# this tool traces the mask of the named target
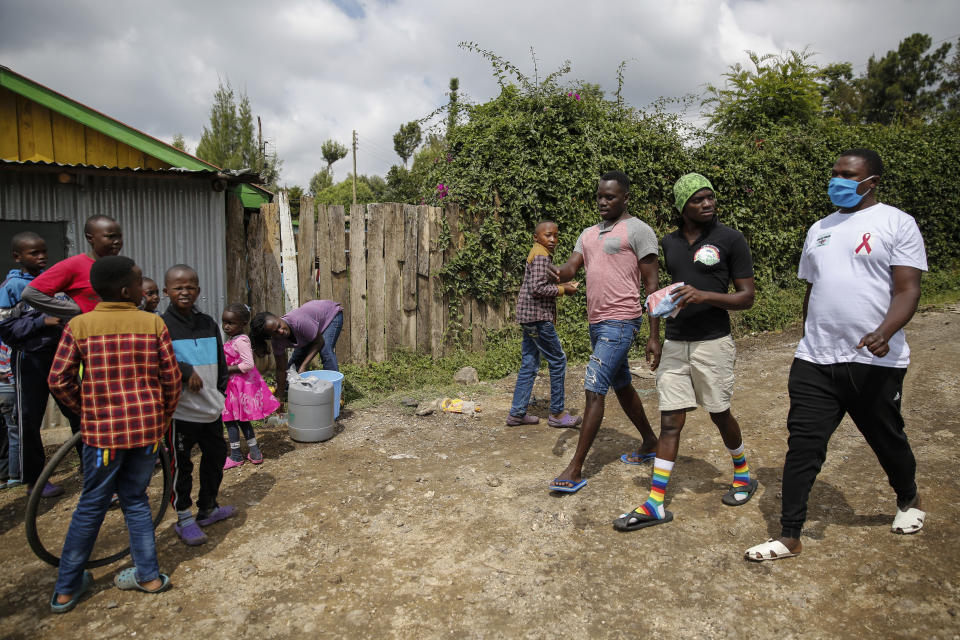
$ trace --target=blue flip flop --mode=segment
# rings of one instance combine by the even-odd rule
[[[552,491],[564,493],[575,493],[587,484],[587,479],[583,479],[571,487],[556,486],[552,483],[549,488]],[[565,481],[559,478],[555,478],[553,482]]]
[[[74,593],[72,598],[67,602],[62,604],[57,602],[57,593],[55,592],[51,598],[50,603],[51,612],[60,614],[68,612],[76,606],[82,596],[89,590],[93,583],[93,577],[91,571],[84,571],[80,588]]]
[[[629,459],[630,453],[628,453],[621,455],[620,459],[624,464],[631,465],[640,465],[648,461],[653,460],[656,456],[656,452],[650,452],[652,453],[642,454],[641,453],[639,461],[632,461]]]

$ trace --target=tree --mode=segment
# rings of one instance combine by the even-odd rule
[[[821,68],[820,73],[821,86],[820,90],[823,97],[823,114],[828,117],[832,117],[846,124],[855,124],[859,122],[859,114],[862,103],[862,98],[852,72],[852,65],[848,62],[831,64]]]
[[[204,127],[196,152],[198,157],[224,169],[251,169],[260,174],[263,183],[275,188],[279,178],[279,172],[282,162],[276,154],[267,155],[262,148],[258,148],[254,130],[252,110],[246,93],[241,93],[238,106],[235,93],[230,84],[220,81],[214,96],[214,102],[211,108],[209,127]]]
[[[943,107],[946,113],[947,117],[952,118],[960,117],[960,39],[958,39],[954,55],[951,61],[944,66],[944,79],[941,85],[941,91],[944,102]]]
[[[327,163],[327,172],[332,176],[332,164],[346,156],[348,152],[348,148],[342,144],[332,139],[328,139],[321,144],[321,152],[324,159]]]
[[[405,168],[409,158],[412,156],[415,150],[420,143],[422,138],[421,129],[417,121],[411,121],[406,124],[402,124],[393,138],[394,146],[395,151],[402,160]]]
[[[316,202],[321,204],[334,205],[343,205],[348,213],[353,200],[353,188],[352,173],[345,180],[335,184],[319,192],[316,196]],[[363,203],[375,202],[373,192],[368,184],[358,177],[357,184],[357,203]]]
[[[865,122],[887,124],[904,120],[913,120],[926,118],[941,105],[941,94],[937,86],[943,75],[945,59],[952,45],[948,41],[931,53],[924,55],[932,44],[932,39],[927,34],[915,33],[901,41],[897,50],[889,52],[877,61],[873,56],[869,59],[866,74],[856,82],[862,96],[861,117]]]
[[[308,191],[310,195],[315,196],[319,193],[333,184],[332,175],[328,168],[315,173],[309,182]]]
[[[304,194],[303,188],[298,185],[290,186],[284,184],[283,189],[287,191],[289,205],[291,214],[291,218],[295,220],[299,219],[300,209],[300,202],[301,198]]]
[[[446,131],[448,137],[453,129],[457,124],[460,108],[458,101],[459,78],[453,77],[449,83],[449,101],[447,109],[447,114]]]
[[[176,148],[189,154],[189,150],[187,149],[185,139],[182,133],[176,133],[173,138],[171,145]]]
[[[784,54],[768,54],[761,56],[751,51],[747,52],[754,67],[752,71],[744,68],[739,63],[731,66],[731,70],[725,74],[726,81],[723,87],[707,85],[708,96],[701,105],[713,105],[709,117],[709,125],[721,133],[748,132],[769,124],[790,125],[801,125],[809,123],[820,115],[823,100],[818,82],[820,69],[807,61],[813,55],[807,51],[792,50]]]

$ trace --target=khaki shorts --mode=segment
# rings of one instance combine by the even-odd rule
[[[662,349],[661,359],[656,375],[660,411],[693,410],[698,404],[711,413],[719,413],[729,409],[734,383],[734,366],[737,352],[734,341],[730,335],[716,339],[703,341],[682,341],[666,340]]]

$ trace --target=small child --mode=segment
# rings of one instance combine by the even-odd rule
[[[113,581],[119,589],[158,593],[170,587],[170,578],[159,571],[151,509],[146,491],[153,473],[158,444],[176,406],[181,390],[181,376],[166,327],[159,317],[136,310],[142,295],[142,274],[132,259],[121,256],[106,256],[95,262],[90,269],[90,283],[102,301],[91,311],[71,320],[62,335],[48,379],[50,391],[70,409],[81,415],[83,487],[64,542],[56,585],[49,605],[54,614],[70,611],[93,583],[92,573],[84,570],[113,495],[117,494],[130,535],[131,554],[135,567],[122,570]]]
[[[156,309],[159,305],[160,297],[158,285],[152,278],[144,277],[143,282],[143,299],[141,305],[141,309],[150,313],[157,313]]]
[[[198,274],[191,266],[179,264],[168,269],[165,275],[164,292],[170,303],[162,317],[170,333],[174,350],[186,387],[174,414],[169,442],[174,450],[174,488],[171,501],[177,511],[178,521],[174,531],[189,546],[205,544],[207,537],[201,528],[233,516],[237,510],[231,506],[218,506],[217,499],[227,453],[221,415],[224,409],[224,397],[229,377],[219,328],[211,317],[196,309],[195,303],[200,293]],[[192,471],[191,451],[197,444],[201,452],[196,518],[191,511]]]
[[[241,466],[244,461],[241,453],[240,434],[241,430],[249,448],[247,459],[254,464],[261,464],[263,459],[250,421],[266,418],[280,407],[279,401],[273,396],[255,366],[249,337],[242,332],[250,320],[250,312],[245,305],[235,303],[228,306],[222,313],[222,329],[229,338],[224,344],[223,348],[230,377],[226,391],[225,407],[222,416],[225,423],[230,444],[230,454],[224,465],[224,470]]]
[[[566,366],[566,358],[554,327],[556,312],[556,298],[565,294],[573,294],[580,284],[574,281],[558,285],[551,282],[548,276],[552,262],[551,258],[558,241],[558,227],[553,221],[540,221],[535,229],[533,246],[528,254],[523,281],[517,298],[516,319],[524,331],[521,349],[522,363],[518,375],[511,408],[506,423],[509,427],[539,423],[539,417],[527,414],[527,408],[539,367],[541,354],[547,359],[551,383],[551,401],[548,425],[552,427],[575,427],[582,421],[581,417],[574,417],[564,410],[565,397],[564,382]]]

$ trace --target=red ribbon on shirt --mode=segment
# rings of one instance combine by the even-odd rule
[[[863,234],[862,238],[862,242],[855,250],[855,254],[859,254],[861,250],[865,248],[867,253],[870,254],[872,250],[868,242],[871,236],[869,232]]]

